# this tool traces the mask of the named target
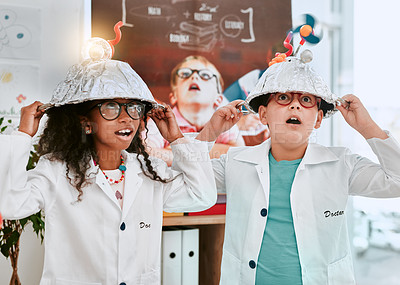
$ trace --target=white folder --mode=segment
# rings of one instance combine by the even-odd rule
[[[199,279],[199,229],[188,229],[182,230],[182,285],[198,285]]]
[[[162,232],[162,269],[162,285],[181,285],[182,252],[182,230],[167,230]]]

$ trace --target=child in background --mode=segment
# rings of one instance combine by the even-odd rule
[[[214,65],[205,58],[201,56],[188,56],[174,67],[171,73],[171,87],[172,91],[169,96],[171,105],[175,106],[173,110],[180,128],[183,133],[196,133],[200,131],[209,120],[217,108],[222,104],[224,99],[222,94],[223,82],[221,75]],[[173,157],[168,141],[161,137],[152,123],[148,123],[149,131],[146,141],[149,147],[151,154],[164,160],[170,165]],[[243,146],[244,142],[239,132],[238,128],[235,126],[230,130],[219,135],[210,153],[211,157],[218,157],[225,152],[232,146]]]
[[[301,58],[280,56],[282,61],[273,65],[264,73],[244,104],[249,109],[259,113],[261,122],[269,127],[271,137],[259,146],[231,148],[227,154],[212,160],[218,191],[227,194],[226,220],[220,284],[227,285],[244,284],[315,285],[319,284],[342,285],[355,284],[345,212],[349,195],[388,198],[400,196],[400,144],[387,132],[382,130],[371,118],[360,100],[355,95],[346,95],[341,99],[332,94],[326,84],[307,64],[312,60],[311,52],[307,50],[302,53]],[[347,123],[365,138],[381,163],[377,164],[342,147],[327,147],[309,142],[310,134],[321,125],[323,119],[333,114],[336,110],[340,111]],[[229,128],[241,114],[238,105],[238,101],[234,101],[229,105],[218,110],[196,138],[200,140],[213,141],[219,133]]]
[[[39,153],[41,157],[35,169],[26,172],[25,168],[34,135],[44,111],[42,103],[36,102],[22,109],[19,130],[13,134],[0,136],[0,175],[0,210],[5,219],[21,219],[43,209],[46,218],[45,241],[45,258],[41,284],[160,284],[161,238],[163,211],[174,212],[206,210],[216,202],[216,193],[211,164],[206,143],[191,144],[183,137],[170,107],[159,109],[147,86],[131,67],[126,63],[110,59],[107,41],[96,41],[89,53],[91,57],[82,63],[71,68],[65,81],[60,83],[54,94],[47,110],[48,120],[39,142]],[[140,132],[146,127],[147,115],[152,118],[163,136],[170,143],[175,159],[171,169],[160,159],[149,159]]]

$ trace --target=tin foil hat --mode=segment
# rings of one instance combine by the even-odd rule
[[[298,92],[311,94],[321,98],[320,110],[322,108],[324,115],[324,119],[334,114],[337,110],[335,106],[343,102],[331,92],[328,86],[321,77],[309,65],[313,58],[311,50],[305,50],[301,53],[300,57],[292,56],[293,48],[290,42],[292,38],[292,31],[290,31],[284,42],[284,46],[289,49],[286,53],[277,53],[275,58],[270,62],[270,66],[263,74],[258,81],[255,87],[245,101],[244,104],[248,110],[257,114],[259,106],[266,103],[270,93]],[[312,29],[308,28],[304,35],[300,30],[302,39],[301,46],[308,38],[316,42],[316,36],[311,37]]]
[[[121,35],[119,28],[122,26],[122,22],[118,22],[115,26],[116,38],[112,41],[106,41],[100,38],[94,38],[90,39],[82,50],[83,62],[75,65],[70,68],[64,81],[60,82],[54,91],[51,99],[49,103],[41,106],[43,110],[68,104],[76,104],[88,101],[120,98],[138,100],[143,102],[148,106],[148,110],[158,106],[148,87],[138,74],[132,69],[128,63],[111,59],[114,50],[113,45],[119,42]]]

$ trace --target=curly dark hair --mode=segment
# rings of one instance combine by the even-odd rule
[[[48,119],[44,131],[40,138],[38,145],[38,155],[47,155],[50,160],[58,160],[66,163],[66,175],[71,185],[75,186],[79,193],[76,201],[81,201],[81,197],[83,193],[82,189],[90,183],[87,179],[89,176],[88,171],[90,167],[90,161],[92,158],[97,161],[98,159],[94,145],[93,136],[85,134],[85,130],[82,126],[80,116],[85,116],[88,112],[90,106],[94,102],[84,102],[86,103],[66,105],[58,107],[54,107],[47,111]],[[144,174],[153,180],[165,183],[171,180],[161,178],[154,169],[149,158],[149,154],[146,152],[140,130],[137,131],[130,145],[126,151],[137,154],[136,157]],[[147,116],[145,112],[143,119],[147,136]],[[145,163],[145,167],[140,157],[141,155]]]

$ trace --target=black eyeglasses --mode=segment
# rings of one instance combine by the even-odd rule
[[[145,104],[138,102],[134,101],[126,103],[121,103],[114,101],[108,101],[99,103],[92,107],[89,111],[97,107],[98,107],[101,115],[104,119],[109,121],[117,119],[121,113],[122,106],[124,106],[127,113],[132,119],[137,120],[143,117],[145,110]]]
[[[186,79],[190,77],[193,73],[197,72],[200,78],[206,81],[210,80],[214,77],[215,77],[217,86],[218,93],[220,93],[220,91],[218,79],[217,75],[212,72],[211,70],[207,69],[200,69],[200,70],[188,68],[181,68],[176,71],[177,76],[183,79]]]
[[[297,94],[300,105],[304,107],[305,108],[311,108],[317,105],[318,103],[318,109],[321,101],[321,99],[316,97],[316,96],[309,94],[291,93],[272,93],[269,100],[270,100],[272,96],[274,100],[280,105],[286,106],[290,104],[293,101]]]

